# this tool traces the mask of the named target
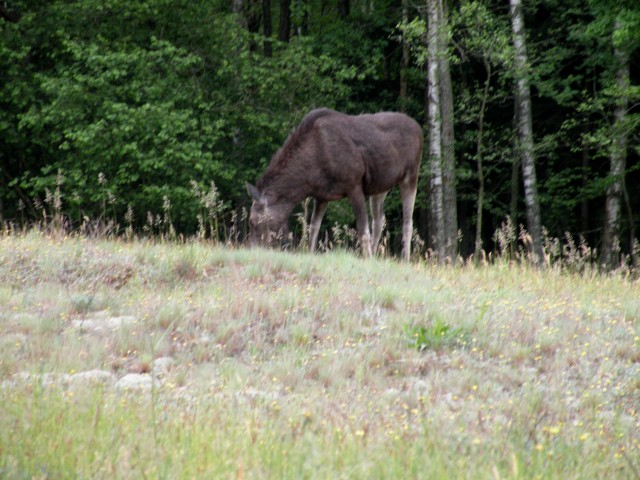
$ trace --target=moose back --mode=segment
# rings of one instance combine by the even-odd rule
[[[408,259],[410,255],[412,231],[412,221],[423,142],[423,130],[416,121],[403,113],[387,112],[351,116],[323,107],[309,112],[273,157],[265,172],[255,185],[247,184],[247,189],[253,200],[250,216],[250,240],[251,244],[268,243],[276,236],[286,231],[287,220],[296,204],[309,197],[315,200],[309,231],[311,252],[315,250],[321,221],[330,201],[348,198],[355,214],[360,243],[365,256],[375,252],[382,233],[384,220],[383,205],[386,194],[396,185],[400,188],[403,212],[403,258]],[[370,230],[366,205],[367,196],[370,200],[372,223]]]

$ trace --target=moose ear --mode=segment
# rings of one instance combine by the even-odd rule
[[[262,196],[261,194],[256,187],[248,183],[246,183],[247,192],[253,200],[260,202],[262,200]]]

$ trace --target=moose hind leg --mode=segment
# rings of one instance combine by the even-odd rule
[[[318,235],[322,219],[327,209],[328,202],[322,202],[315,200],[312,214],[311,219],[309,235],[310,235],[309,240],[310,252],[315,252],[317,243]]]
[[[413,233],[413,213],[417,189],[417,181],[405,181],[400,185],[403,211],[403,230],[402,234],[403,246],[403,258],[408,261],[410,259],[412,235]]]
[[[370,196],[370,203],[372,219],[372,249],[374,254],[377,253],[378,247],[385,221],[385,217],[383,207],[387,192],[380,194]]]
[[[356,223],[360,242],[364,255],[368,257],[372,256],[371,243],[371,237],[365,198],[364,194],[361,189],[357,189],[349,195],[349,200],[353,209],[356,219]]]

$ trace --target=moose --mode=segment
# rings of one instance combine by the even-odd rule
[[[383,203],[387,194],[396,184],[400,189],[403,214],[403,256],[407,261],[410,256],[413,225],[412,219],[424,139],[422,129],[416,121],[403,113],[385,112],[352,116],[325,108],[310,111],[272,158],[265,172],[255,185],[247,184],[247,190],[253,201],[250,213],[250,227],[249,240],[252,245],[269,243],[278,232],[285,232],[287,220],[296,204],[311,196],[315,201],[309,228],[309,243],[311,252],[315,251],[321,222],[330,201],[348,198],[355,214],[359,241],[364,255],[371,256],[376,250],[381,237],[384,221]],[[372,217],[371,235],[365,197],[369,197]]]

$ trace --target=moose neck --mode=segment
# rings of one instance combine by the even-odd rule
[[[267,197],[270,205],[275,207],[276,205],[289,215],[295,206],[309,196],[310,192],[307,187],[306,182],[302,181],[303,176],[299,175],[294,171],[282,169],[277,171],[267,172],[258,184],[260,189]]]

